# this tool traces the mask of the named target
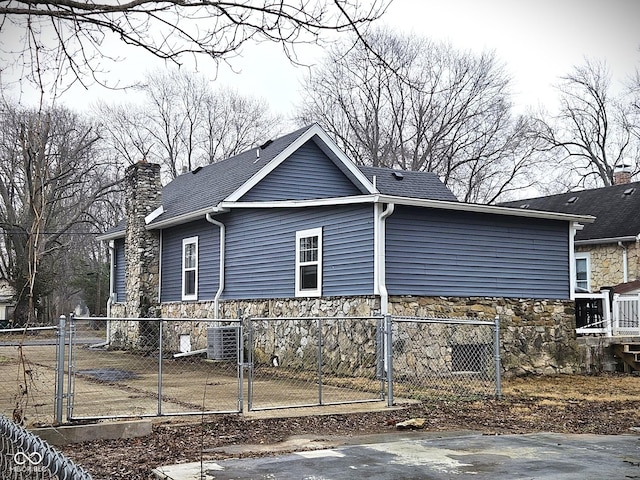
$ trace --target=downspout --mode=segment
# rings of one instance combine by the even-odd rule
[[[90,348],[100,348],[109,346],[110,342],[111,328],[111,308],[113,301],[115,285],[115,248],[114,241],[110,240],[108,245],[109,251],[110,270],[109,283],[109,295],[106,304],[106,337],[105,341],[97,344],[90,345]]]
[[[620,241],[619,240],[618,245],[618,246],[623,249],[623,283],[627,283],[628,281],[628,254],[627,247]]]
[[[389,203],[383,211],[379,214],[378,239],[378,285],[381,302],[381,314],[385,315],[389,313],[388,297],[389,297],[386,285],[386,230],[385,221],[394,211],[396,205]]]
[[[636,250],[635,261],[635,269],[634,276],[636,280],[640,280],[640,233],[636,236],[635,245]]]
[[[219,300],[224,290],[225,272],[225,249],[226,229],[224,224],[214,219],[211,213],[206,213],[206,219],[207,221],[219,227],[220,231],[220,242],[219,265],[219,287],[214,298],[214,318],[216,321],[219,317]]]
[[[569,233],[568,237],[569,243],[569,279],[570,299],[575,301],[576,282],[575,249],[575,238],[576,233],[584,228],[583,225],[576,222],[569,223]]]

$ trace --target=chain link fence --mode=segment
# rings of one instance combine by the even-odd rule
[[[465,318],[435,318],[391,317],[390,324],[391,363],[393,371],[390,393],[390,404],[397,398],[404,398],[420,400],[463,400],[501,395],[499,320],[487,321]]]
[[[71,317],[67,322],[61,317],[58,326],[27,332],[0,332],[0,410],[20,423],[29,425],[62,423],[66,407],[66,420],[73,420],[215,413],[240,413],[246,408],[253,410],[366,402],[386,402],[389,406],[407,401],[467,399],[500,395],[499,322],[462,319],[375,316],[371,317],[298,317],[250,318],[223,321],[184,319],[112,319]]]
[[[10,480],[91,480],[91,476],[80,467],[38,437],[12,421],[0,414],[0,478]]]
[[[0,329],[0,410],[18,423],[27,425],[48,424],[53,422],[54,413],[52,402],[56,395],[55,389],[58,384],[56,368],[60,329],[56,326],[8,329]]]
[[[220,355],[221,345],[214,340],[210,348],[208,342],[211,332],[223,328],[239,330],[239,321],[218,322],[188,319],[109,319],[108,340],[99,345],[82,345],[77,342],[77,333],[83,324],[96,320],[91,318],[73,318],[70,324],[70,334],[67,417],[72,420],[86,419],[215,413],[235,413],[240,411],[239,350],[235,334],[233,346],[225,346],[225,356]]]
[[[382,376],[382,335],[383,317],[315,317],[279,317],[275,318],[248,318],[249,386],[249,410],[339,404],[355,402],[380,401],[384,400],[384,380]]]

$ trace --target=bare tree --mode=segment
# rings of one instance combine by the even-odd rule
[[[100,138],[94,126],[67,110],[61,109],[40,112],[20,109],[4,101],[0,106],[0,172],[0,228],[4,245],[8,255],[2,258],[2,269],[17,292],[16,319],[22,324],[33,321],[43,298],[53,290],[60,281],[53,281],[56,275],[65,278],[59,262],[70,252],[73,236],[83,232],[82,227],[96,222],[92,212],[100,209],[101,203],[110,201],[108,194],[117,184],[112,166],[99,156],[98,145]]]
[[[630,115],[630,105],[611,93],[611,81],[609,71],[604,62],[586,60],[584,65],[575,67],[569,74],[561,78],[561,82],[557,85],[560,103],[559,113],[554,116],[538,114],[535,119],[535,128],[538,136],[544,143],[544,152],[556,155],[560,171],[566,172],[564,176],[568,181],[564,187],[568,189],[576,186],[587,187],[608,186],[613,184],[615,166],[626,165],[633,169],[632,174],[639,173],[638,158],[638,138],[633,136],[633,128]]]
[[[306,96],[298,116],[299,122],[317,121],[336,136],[344,150],[358,163],[438,173],[459,198],[468,201],[492,202],[512,189],[528,185],[531,181],[527,174],[533,160],[523,120],[512,115],[508,89],[509,79],[492,53],[474,54],[455,50],[451,46],[415,36],[402,36],[387,30],[378,30],[367,37],[367,42],[376,52],[365,48],[342,45],[332,51],[320,67],[312,71],[305,84]]]
[[[119,105],[100,104],[96,111],[102,118],[108,133],[107,139],[123,160],[131,164],[142,158],[161,164],[167,177],[173,179],[183,171],[218,161],[241,152],[279,133],[280,117],[271,113],[266,101],[248,96],[242,96],[232,89],[213,90],[202,75],[175,70],[154,72],[147,75],[145,83],[137,89],[142,100],[139,104]]]
[[[280,134],[281,130],[282,120],[280,116],[272,113],[268,105],[264,100],[254,97],[241,95],[233,89],[225,88],[210,93],[204,98],[201,139],[204,152],[203,164],[211,164],[242,152]]]
[[[94,113],[96,117],[102,119],[101,125],[102,131],[111,153],[116,155],[119,160],[128,166],[149,157],[154,144],[153,138],[148,130],[139,127],[145,124],[145,111],[132,104],[110,104],[102,102],[94,106]]]
[[[382,15],[387,6],[388,0],[372,0],[364,2],[357,0],[241,1],[222,2],[211,0],[139,0],[119,2],[87,2],[71,0],[9,0],[0,4],[0,33],[12,27],[23,34],[22,45],[17,52],[17,64],[24,66],[23,78],[28,78],[40,87],[45,69],[50,69],[58,81],[62,74],[86,85],[87,81],[100,81],[100,74],[105,68],[104,61],[117,60],[108,44],[113,41],[139,48],[156,57],[180,64],[187,57],[204,55],[217,61],[226,61],[237,55],[242,46],[249,41],[271,41],[279,43],[290,58],[296,59],[294,46],[303,43],[321,43],[324,33],[331,31],[356,31],[356,38],[361,38],[361,30]]]

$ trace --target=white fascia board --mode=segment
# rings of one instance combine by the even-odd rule
[[[314,128],[318,130],[314,132],[324,143],[338,158],[342,163],[361,184],[366,188],[369,193],[374,194],[379,193],[374,185],[353,162],[335,143],[320,126],[314,124]]]
[[[144,218],[146,226],[147,225],[164,213],[164,209],[162,204],[156,209]]]
[[[623,236],[621,237],[599,238],[595,239],[579,240],[574,241],[575,245],[584,245],[605,244],[609,244],[621,242],[635,242],[638,240],[638,236]]]
[[[568,214],[553,212],[524,209],[511,208],[488,205],[438,200],[418,199],[406,197],[400,197],[384,195],[379,195],[379,201],[386,203],[393,203],[397,205],[413,206],[449,210],[465,211],[470,212],[530,218],[536,218],[577,222],[592,223],[597,219],[593,216]]]
[[[270,173],[296,151],[305,143],[316,135],[331,149],[344,165],[367,189],[371,193],[375,193],[373,185],[359,169],[353,163],[333,142],[319,125],[315,124],[302,134],[284,150],[232,193],[224,199],[224,202],[236,202],[261,181]]]
[[[155,222],[146,228],[150,230],[173,226],[201,218],[208,213],[216,214],[223,213],[236,208],[298,208],[373,203],[392,203],[398,205],[412,206],[445,210],[465,211],[498,215],[557,220],[588,223],[595,221],[595,217],[525,209],[521,209],[448,201],[421,199],[374,194],[363,195],[302,200],[260,201],[246,202],[225,200],[213,207],[209,207],[163,221]]]
[[[498,215],[557,220],[588,223],[595,221],[595,217],[534,210],[509,208],[496,206],[437,200],[419,199],[407,197],[401,197],[375,194],[377,195],[365,195],[304,200],[296,200],[253,202],[221,202],[219,206],[226,209],[241,208],[288,208],[370,203],[392,203],[398,205],[412,206],[445,210],[465,211]]]
[[[125,237],[125,230],[120,230],[122,231],[117,231],[96,236],[96,240],[101,241],[109,241]]]
[[[147,230],[153,230],[157,229],[166,228],[202,218],[208,213],[210,213],[216,209],[213,207],[207,207],[168,219],[159,221],[147,226]]]

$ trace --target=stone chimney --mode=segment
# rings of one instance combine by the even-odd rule
[[[158,231],[150,231],[146,229],[145,217],[161,205],[161,194],[160,165],[142,161],[127,168],[125,175],[125,199],[126,221],[125,248],[126,268],[125,272],[126,290],[126,315],[133,318],[142,317],[155,317],[158,304],[159,278],[159,254],[160,244]]]
[[[618,185],[630,183],[631,179],[631,167],[626,164],[619,164],[614,167],[613,180],[613,185]]]

